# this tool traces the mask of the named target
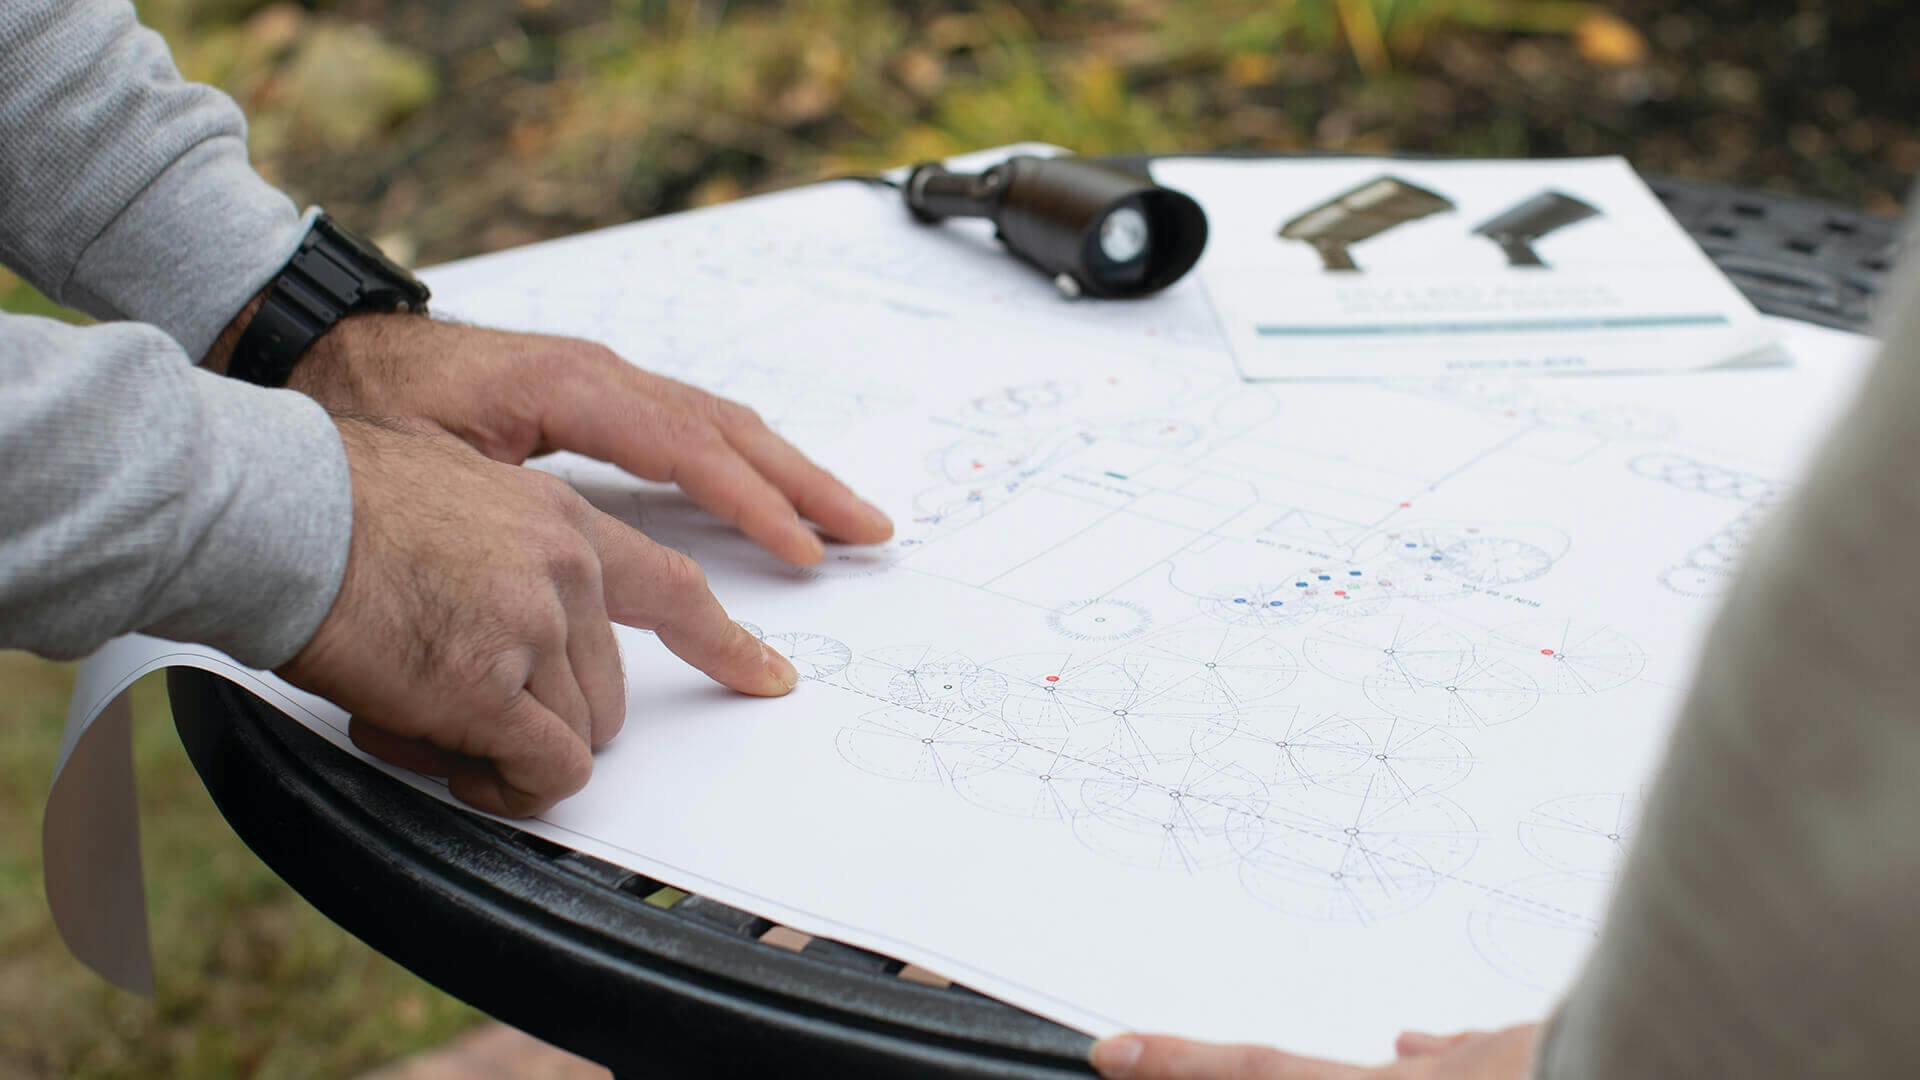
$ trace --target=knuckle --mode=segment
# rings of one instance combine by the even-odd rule
[[[555,602],[530,606],[526,616],[525,631],[530,643],[540,652],[548,652],[563,646],[567,636],[568,620],[564,607],[556,600]]]
[[[488,647],[476,648],[455,661],[453,675],[478,704],[490,709],[501,709],[519,693],[527,678],[527,662],[521,650],[507,646],[506,635],[500,635],[501,640]]]
[[[524,593],[530,589],[550,590],[555,586],[566,588],[596,581],[600,573],[600,560],[596,548],[583,530],[587,516],[584,511],[579,514],[547,515],[524,520],[510,555],[510,566],[503,566],[498,583],[502,610],[512,612],[525,602]],[[516,594],[510,598],[505,594],[509,591]]]
[[[709,408],[714,422],[723,428],[735,430],[760,428],[765,426],[764,420],[756,410],[749,406],[731,399],[714,396],[710,398]]]
[[[567,530],[565,534],[556,536],[545,551],[546,569],[553,580],[564,585],[592,584],[600,575],[600,563],[598,554],[588,540],[576,531]]]
[[[560,790],[557,783],[540,782],[532,789],[523,788],[503,777],[500,786],[501,796],[511,816],[524,818],[537,816],[544,813],[559,801],[577,789]]]
[[[521,693],[496,722],[510,752],[501,756],[512,756],[515,761],[523,761],[536,754],[542,746],[543,724],[530,693]]]
[[[568,482],[553,474],[529,469],[527,479],[536,496],[548,506],[570,519],[579,514],[588,503]]]
[[[593,758],[583,745],[569,749],[557,779],[557,794],[562,798],[576,793],[584,788],[591,778],[593,767]]]
[[[608,365],[621,362],[617,354],[609,347],[601,343],[579,338],[563,337],[551,339],[553,343],[552,353],[563,362],[562,369],[589,382],[585,384],[592,387],[603,376]]]
[[[596,717],[592,729],[591,746],[596,749],[606,746],[619,735],[625,724],[626,691],[624,684],[609,693],[608,699],[603,705],[602,713]]]
[[[664,410],[661,420],[662,435],[670,442],[697,452],[707,451],[724,442],[713,417],[704,410],[677,407]]]
[[[676,409],[662,408],[653,411],[650,425],[652,437],[667,453],[670,459],[678,459],[691,438],[693,425],[685,414]]]
[[[566,608],[557,582],[550,579],[542,582],[538,588],[521,591],[500,614],[503,652],[514,658],[523,685],[531,677],[538,658],[565,641],[568,623]]]
[[[682,599],[696,598],[710,591],[704,570],[689,556],[669,548],[661,547],[658,554],[661,560],[658,581],[661,588],[671,596]]]

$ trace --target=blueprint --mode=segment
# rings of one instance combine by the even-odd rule
[[[1779,325],[1797,366],[1711,374],[1562,379],[1500,377],[1308,385],[1242,382],[1197,280],[1141,302],[1069,302],[976,230],[914,226],[890,192],[849,183],[819,186],[456,264],[428,274],[440,311],[479,322],[597,338],[638,364],[743,400],[897,520],[897,537],[875,548],[835,548],[813,569],[783,566],[669,489],[568,454],[541,461],[605,510],[698,559],[732,614],[796,661],[804,682],[784,700],[734,697],[677,663],[646,633],[622,629],[631,716],[586,790],[530,826],[539,834],[814,933],[873,948],[1097,1034],[1142,1027],[1365,1059],[1385,1056],[1403,1026],[1443,1031],[1538,1018],[1579,967],[1715,606],[1749,536],[1783,498],[1864,370],[1865,339]],[[279,687],[272,700],[348,749],[338,709]]]

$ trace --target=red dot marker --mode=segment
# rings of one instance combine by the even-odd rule
[[[1410,508],[1412,504],[1410,501],[1403,501],[1398,505],[1402,508]]]
[[[1345,597],[1349,594],[1344,590],[1335,590],[1335,595],[1338,596]]]
[[[1555,655],[1555,650],[1549,648],[1540,649],[1542,655],[1547,656],[1551,656]]]
[[[1061,678],[1057,675],[1049,675],[1045,677],[1045,681],[1052,682],[1058,682]]]

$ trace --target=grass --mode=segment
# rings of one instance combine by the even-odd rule
[[[441,993],[339,930],[288,889],[235,837],[208,797],[172,731],[161,677],[150,677],[135,688],[135,756],[140,782],[146,870],[160,986],[152,1003],[112,988],[70,959],[45,910],[40,864],[39,825],[73,679],[73,667],[0,651],[0,929],[0,1077],[347,1077],[443,1041],[480,1020],[479,1013]]]

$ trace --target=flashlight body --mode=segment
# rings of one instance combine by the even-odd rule
[[[920,165],[913,170],[905,186],[909,210],[921,223],[930,224],[950,217],[992,217],[1010,177],[1004,168],[998,167],[979,174],[954,173],[938,165]]]
[[[951,217],[975,217],[993,220],[999,240],[1010,252],[1041,269],[1068,293],[1117,298],[1147,295],[1175,282],[1190,269],[1204,249],[1207,235],[1206,216],[1189,196],[1159,186],[1143,176],[1077,158],[1040,158],[1022,155],[1011,158],[979,174],[958,174],[932,162],[914,167],[903,187],[906,204],[915,219],[927,224]],[[1101,243],[1101,226],[1122,210],[1138,217],[1146,233],[1134,257],[1122,261],[1111,258]]]

